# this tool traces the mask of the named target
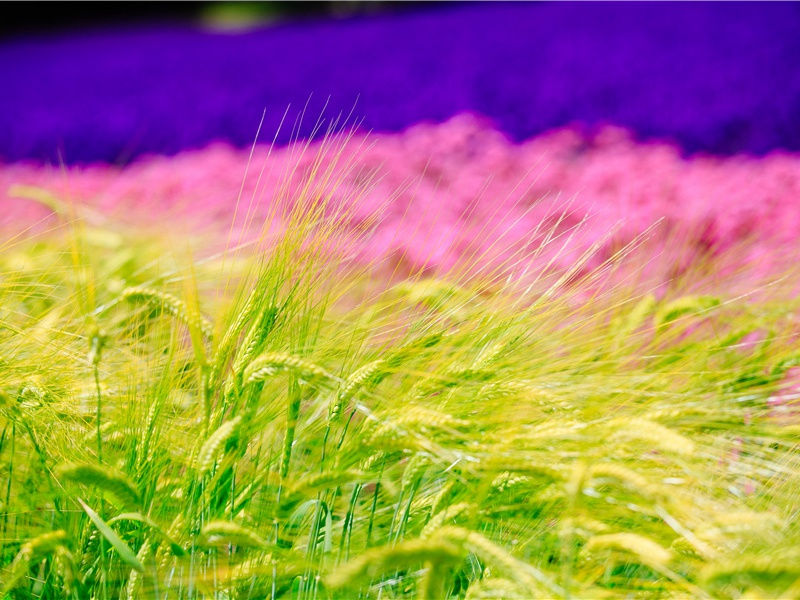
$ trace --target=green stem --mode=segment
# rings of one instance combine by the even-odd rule
[[[380,488],[380,479],[383,475],[383,471],[385,467],[385,458],[382,463],[379,479],[375,485],[368,527],[365,546],[366,548],[370,548],[371,537],[373,529],[375,513],[377,508],[378,496]]]
[[[9,470],[4,508],[3,523],[3,534],[1,539],[0,537],[0,550],[4,550],[8,523],[8,519],[11,512],[10,503],[10,495],[12,484],[15,449],[16,423],[12,421],[11,426],[11,443],[10,458],[8,462]],[[2,436],[5,437],[5,429]]]
[[[288,474],[296,428],[300,410],[301,398],[301,393],[299,385],[295,377],[292,376],[289,386],[289,391],[287,413],[287,423],[285,435],[283,452],[281,460],[280,473],[282,479],[285,479]]]
[[[98,463],[102,463],[102,443],[101,426],[102,404],[102,397],[99,379],[99,371],[97,363],[93,364],[93,372],[97,398],[96,417],[96,437],[97,449]]]

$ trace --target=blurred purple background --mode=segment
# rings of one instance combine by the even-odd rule
[[[171,154],[222,139],[241,147],[252,143],[263,111],[267,109],[262,139],[270,141],[288,104],[292,107],[277,140],[285,144],[292,135],[308,136],[324,106],[327,119],[352,112],[366,130],[399,131],[421,121],[440,122],[464,111],[485,115],[515,141],[572,123],[590,128],[606,122],[631,129],[641,139],[666,139],[678,143],[685,153],[765,153],[776,148],[800,151],[800,3],[593,3],[514,3],[381,6],[344,19],[307,9],[312,13],[238,32],[224,31],[184,21],[182,14],[170,14],[165,24],[139,22],[7,35],[0,44],[0,76],[6,85],[0,100],[0,159],[125,163],[144,153]],[[251,5],[255,20],[275,18],[266,5]],[[360,13],[368,10],[355,3],[338,7]],[[301,126],[292,127],[304,105],[307,109]]]

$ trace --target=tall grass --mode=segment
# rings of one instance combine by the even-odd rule
[[[509,279],[506,272],[415,275],[396,284],[381,283],[349,260],[340,210],[327,202],[323,191],[336,183],[337,171],[313,173],[302,197],[276,206],[285,225],[279,235],[267,231],[255,246],[195,259],[165,241],[78,221],[42,236],[8,243],[0,255],[0,575],[7,598],[551,598],[647,595],[715,597],[800,596],[797,418],[781,387],[798,361],[796,304],[786,283],[764,284],[745,297],[703,288],[700,267],[652,296],[635,257],[620,255],[594,273],[536,273]]]

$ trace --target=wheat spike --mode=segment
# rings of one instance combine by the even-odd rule
[[[238,524],[226,521],[213,521],[208,523],[203,527],[201,532],[203,537],[207,544],[212,545],[224,545],[228,544],[242,547],[259,548],[264,548],[269,547],[268,542],[252,530]]]
[[[720,303],[719,299],[709,296],[684,296],[668,303],[656,312],[654,319],[656,327],[662,328],[674,321],[684,316],[692,314],[701,314],[719,305]]]
[[[555,480],[563,479],[564,473],[556,466],[532,460],[528,456],[516,455],[490,454],[482,459],[478,465],[482,471],[492,473],[501,472],[507,472],[513,475],[523,474],[529,477],[543,477]]]
[[[342,408],[345,402],[353,397],[368,382],[385,369],[387,362],[383,359],[378,359],[364,365],[352,373],[343,383],[332,408],[330,418],[335,420],[341,414]]]
[[[236,354],[232,366],[234,373],[240,373],[251,360],[264,342],[266,337],[272,329],[278,312],[276,308],[270,307],[262,310],[251,326],[243,340],[239,350]]]
[[[430,540],[415,539],[401,542],[394,546],[388,546],[368,550],[350,562],[340,567],[326,579],[326,585],[333,590],[355,584],[362,579],[374,578],[388,570],[395,569],[400,565],[414,564],[430,562],[435,563],[451,563],[459,560],[463,557],[463,553],[458,546],[443,539]]]
[[[584,537],[590,537],[597,534],[609,533],[612,527],[602,522],[583,515],[579,515],[568,519],[567,525],[574,531],[580,533],[585,532]]]
[[[430,462],[429,457],[420,453],[416,453],[408,461],[405,467],[401,481],[401,489],[405,489],[421,480],[425,472],[430,467]]]
[[[423,304],[431,308],[442,309],[449,300],[463,293],[458,287],[440,279],[428,278],[417,281],[404,283],[397,286],[397,290],[401,292],[412,303],[419,304]],[[460,315],[464,312],[463,308],[457,307],[453,316]]]
[[[494,382],[485,384],[480,390],[479,395],[483,400],[492,400],[525,394],[531,387],[530,383],[517,381],[507,381],[505,382]]]
[[[349,398],[353,396],[359,388],[363,386],[366,382],[379,373],[386,367],[386,361],[383,359],[378,359],[364,365],[352,373],[345,381],[340,393],[342,397]]]
[[[36,537],[23,544],[20,548],[10,567],[8,579],[3,583],[2,590],[4,594],[17,587],[26,576],[31,565],[34,559],[52,553],[59,547],[63,546],[67,539],[67,535],[65,531],[61,530],[46,533]]]
[[[8,414],[12,414],[18,411],[17,403],[12,400],[10,396],[1,390],[0,391],[0,411],[6,412]]]
[[[582,553],[589,554],[602,550],[618,551],[635,556],[640,563],[657,568],[664,568],[672,558],[671,552],[656,542],[642,535],[625,532],[623,533],[604,534],[590,538],[582,549]]]
[[[142,585],[142,576],[140,572],[134,569],[132,569],[129,575],[128,581],[125,587],[125,596],[126,600],[135,600],[140,597],[139,595]],[[136,556],[142,565],[151,553],[150,538],[145,538]]]
[[[590,466],[586,475],[586,480],[601,479],[609,478],[618,480],[622,485],[648,499],[656,499],[664,497],[664,490],[659,486],[651,482],[642,476],[625,466],[611,463],[601,463]]]
[[[386,419],[379,423],[373,430],[370,436],[370,445],[379,445],[385,448],[388,447],[394,449],[404,449],[406,442],[411,443],[410,437],[407,431],[399,427],[392,420]]]
[[[453,526],[444,526],[437,531],[435,538],[447,540],[453,543],[459,544],[485,561],[494,565],[503,571],[525,589],[531,592],[539,593],[545,589],[550,593],[562,594],[563,590],[543,573],[534,567],[521,561],[510,554],[503,548],[476,532]]]
[[[433,498],[430,507],[431,514],[436,514],[440,512],[440,508],[448,499],[455,485],[454,480],[450,479],[440,489]]]
[[[73,593],[75,581],[79,581],[80,575],[74,556],[66,547],[59,545],[54,550],[55,567],[57,572],[61,578],[67,593]]]
[[[202,446],[197,456],[196,461],[198,472],[202,475],[210,471],[213,467],[220,451],[227,442],[236,434],[242,419],[240,415],[232,419],[225,422],[215,431],[209,437]]]
[[[159,569],[163,570],[168,566],[169,562],[174,561],[175,555],[171,547],[169,540],[175,540],[179,543],[182,538],[183,529],[185,525],[185,520],[183,514],[179,512],[173,520],[168,529],[167,534],[161,541],[156,551],[154,560]]]
[[[651,294],[647,294],[636,303],[624,317],[616,320],[614,324],[618,324],[619,328],[616,334],[616,340],[619,344],[620,340],[634,332],[642,326],[649,315],[655,310],[657,303],[655,295]]]
[[[749,554],[743,554],[739,553],[735,556],[728,556],[724,562],[708,564],[701,572],[701,580],[708,584],[715,585],[723,585],[734,582],[738,579],[745,581],[753,579],[767,581],[791,577],[795,578],[800,577],[800,551],[796,548],[789,548],[769,553]]]
[[[289,485],[290,489],[308,494],[327,489],[339,486],[355,481],[364,481],[368,478],[367,474],[358,470],[350,469],[341,471],[328,471],[321,473],[311,475],[303,478]]]
[[[478,398],[484,401],[498,400],[498,399],[514,397],[522,397],[527,401],[533,401],[550,405],[559,398],[552,392],[537,385],[533,382],[521,380],[522,381],[511,381],[487,383],[480,388],[477,394]]]
[[[695,445],[692,440],[662,425],[646,419],[638,418],[623,418],[613,420],[608,425],[615,430],[611,437],[615,439],[636,439],[649,442],[664,451],[684,455],[692,455],[695,451]]]
[[[469,382],[483,382],[487,381],[496,375],[496,370],[484,368],[479,365],[472,364],[465,366],[453,366],[445,371],[446,384],[451,385]]]
[[[122,291],[122,298],[132,301],[141,301],[158,306],[162,310],[175,317],[190,326],[196,326],[207,338],[211,338],[213,333],[213,326],[209,321],[200,315],[192,315],[189,310],[185,302],[172,295],[152,288],[142,287],[129,287]]]
[[[473,582],[467,590],[465,600],[530,600],[530,595],[523,592],[515,582],[507,579],[490,577]]]
[[[110,493],[124,506],[139,506],[141,499],[139,492],[135,485],[125,474],[111,468],[88,464],[65,464],[57,468],[58,475],[65,479],[88,486],[96,486]]]
[[[409,407],[394,421],[399,425],[406,425],[411,426],[420,425],[426,428],[439,428],[437,429],[466,427],[470,424],[466,421],[441,412],[417,405]]]
[[[272,570],[271,561],[272,563],[272,554],[262,554],[257,557],[248,559],[235,566],[231,572],[231,577],[235,580],[251,580],[255,578],[271,576]]]
[[[702,559],[702,556],[691,542],[684,537],[679,537],[674,540],[670,546],[670,550],[678,556],[686,557],[692,559]]]
[[[449,520],[455,519],[463,513],[472,509],[474,505],[466,502],[462,502],[448,506],[434,515],[428,522],[423,529],[420,536],[424,538],[431,536]]]
[[[269,352],[261,355],[254,359],[245,369],[243,375],[243,381],[245,385],[261,381],[282,370],[290,370],[308,381],[321,382],[328,382],[336,378],[321,367],[309,361],[290,354]]]

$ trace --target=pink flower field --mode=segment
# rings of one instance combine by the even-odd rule
[[[522,269],[533,259],[568,269],[594,244],[598,244],[586,266],[595,266],[649,229],[646,239],[671,240],[693,257],[719,255],[737,246],[737,262],[748,261],[761,275],[784,265],[782,257],[796,249],[800,218],[792,203],[800,194],[800,157],[778,151],[764,157],[684,157],[671,144],[639,143],[623,129],[608,127],[589,133],[574,129],[560,129],[519,144],[513,143],[485,122],[466,113],[441,124],[419,124],[400,134],[371,135],[356,133],[309,144],[270,150],[267,144],[258,144],[252,153],[220,143],[172,157],[145,157],[124,168],[101,165],[63,168],[18,162],[0,167],[0,189],[6,210],[2,216],[5,227],[39,229],[53,221],[48,207],[19,197],[21,185],[43,189],[59,200],[139,225],[164,225],[203,235],[203,243],[215,248],[226,242],[232,223],[237,240],[254,238],[265,220],[276,222],[276,201],[297,196],[315,173],[330,171],[329,179],[317,177],[311,192],[332,205],[347,206],[347,218],[355,230],[370,229],[358,238],[357,255],[369,260],[385,258],[413,269],[451,269],[461,260],[477,265],[519,261]],[[534,252],[547,240],[544,251]]]

